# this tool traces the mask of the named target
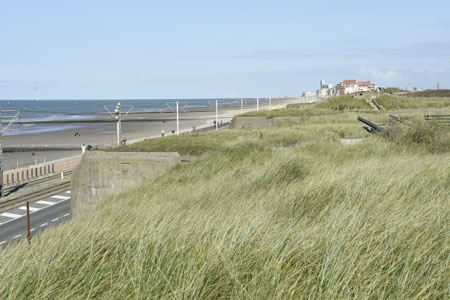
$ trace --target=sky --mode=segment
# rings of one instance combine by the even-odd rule
[[[207,1],[185,0],[149,1],[81,0],[74,1],[24,0],[14,1],[0,0],[0,99],[158,99],[298,96],[304,91],[318,89],[320,80],[335,84],[345,79],[369,80],[380,86],[434,88],[438,81],[441,88],[450,88],[450,1],[445,0],[311,1],[245,1]]]

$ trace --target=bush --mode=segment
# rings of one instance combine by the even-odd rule
[[[387,127],[386,130],[382,132],[382,136],[388,140],[397,144],[416,145],[420,145],[433,152],[450,152],[450,131],[445,127],[433,123],[420,120],[415,120],[407,125],[395,124]]]

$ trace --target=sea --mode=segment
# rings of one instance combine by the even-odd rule
[[[177,100],[179,103],[179,109],[186,111],[203,111],[207,110],[214,111],[216,100],[220,108],[225,108],[240,107],[242,99],[154,99],[148,100],[140,99],[134,100],[0,100],[2,131],[2,135],[7,136],[37,134],[48,132],[73,129],[83,127],[92,126],[92,123],[87,122],[83,124],[83,121],[88,120],[97,119],[101,117],[109,116],[107,109],[113,111],[119,101],[123,111],[133,107],[131,114],[136,113],[164,113],[174,111]],[[245,107],[256,106],[256,98],[244,98]],[[48,123],[50,121],[71,121],[71,123],[60,123],[56,124]],[[14,123],[7,128],[5,127],[15,118],[17,114],[17,118]],[[79,123],[73,123],[73,121],[79,121]]]

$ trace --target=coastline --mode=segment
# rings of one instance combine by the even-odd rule
[[[87,122],[76,122],[68,121],[75,126],[71,127],[73,128],[35,134],[11,135],[4,136],[2,142],[4,147],[32,145],[80,145],[80,151],[74,150],[36,151],[33,157],[31,151],[19,152],[3,152],[4,159],[3,163],[5,171],[18,167],[25,167],[31,165],[36,159],[38,162],[49,161],[81,154],[81,145],[84,144],[98,145],[98,144],[115,146],[116,142],[116,122],[108,122],[104,121],[105,117],[96,121],[90,120]],[[122,138],[127,138],[127,143],[130,144],[150,138],[157,138],[161,137],[161,130],[164,130],[166,136],[172,135],[172,130],[176,130],[176,113],[140,113],[131,115],[126,121],[122,122]],[[180,133],[192,131],[194,125],[197,129],[213,125],[216,116],[214,111],[194,112],[187,112],[180,113]],[[219,121],[227,122],[232,120],[234,116],[251,111],[255,111],[256,107],[242,109],[238,108],[234,109],[230,108],[226,108],[221,111],[219,107]],[[272,105],[271,109],[285,108],[287,103]],[[260,106],[260,110],[269,110],[269,105]],[[75,132],[79,132],[80,136],[75,136]],[[59,124],[67,124],[68,122],[63,122]]]

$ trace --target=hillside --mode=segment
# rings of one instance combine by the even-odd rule
[[[450,217],[450,159],[450,137],[445,129],[438,129],[435,139],[420,140],[421,133],[434,129],[424,122],[411,129],[393,126],[385,139],[370,135],[365,142],[352,146],[341,146],[332,140],[340,136],[362,137],[367,135],[356,120],[356,112],[338,113],[286,124],[279,129],[251,131],[233,130],[150,140],[120,148],[121,151],[178,151],[198,158],[188,164],[180,165],[161,177],[148,180],[141,185],[106,199],[95,211],[87,213],[34,239],[30,248],[25,241],[0,251],[0,299],[314,299],[444,299],[450,296],[450,245],[449,241]],[[376,122],[387,120],[387,112],[365,116]]]
[[[439,90],[428,90],[417,92],[410,93],[404,94],[404,95],[408,97],[423,98],[443,97],[450,97],[450,90],[446,89],[443,89]]]

